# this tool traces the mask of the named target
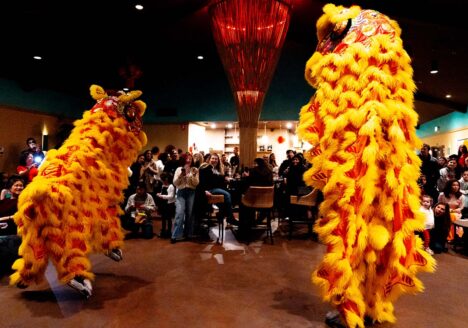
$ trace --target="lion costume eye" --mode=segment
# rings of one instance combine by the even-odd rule
[[[130,105],[131,106],[126,107],[124,111],[126,120],[129,122],[134,122],[136,118],[136,110],[134,106]]]
[[[330,39],[334,41],[341,39],[345,36],[351,27],[352,21],[353,20],[349,19],[348,20],[337,23],[334,27],[332,32],[330,34]]]

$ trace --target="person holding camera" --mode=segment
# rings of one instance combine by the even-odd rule
[[[23,178],[26,183],[27,184],[32,181],[35,176],[37,176],[38,172],[38,168],[40,164],[40,162],[35,161],[32,153],[27,152],[23,152],[21,155],[19,163],[20,164],[17,168],[17,173]],[[39,160],[42,161],[42,159]]]

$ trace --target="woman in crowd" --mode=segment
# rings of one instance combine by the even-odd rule
[[[178,167],[175,171],[173,182],[174,186],[177,188],[176,195],[176,211],[173,229],[171,239],[171,243],[174,243],[179,240],[182,240],[184,235],[188,238],[192,238],[194,229],[192,214],[196,188],[199,183],[198,169],[193,166],[193,161],[191,153],[186,153],[181,156],[184,164]]]
[[[465,161],[468,157],[468,151],[467,146],[463,144],[464,145],[460,145],[458,151],[458,167],[460,167],[462,169],[466,168],[465,167]]]
[[[227,217],[227,222],[231,224],[238,224],[234,219],[232,209],[232,202],[230,193],[226,189],[226,178],[223,165],[220,161],[218,154],[214,153],[209,155],[208,162],[201,165],[200,168],[200,183],[199,190],[204,191],[206,196],[210,196],[211,194],[224,196],[224,202],[216,205],[220,208],[222,216]]]
[[[450,215],[452,223],[456,220],[461,218],[462,214],[461,215],[464,205],[464,197],[460,190],[460,185],[459,181],[455,180],[448,180],[443,192],[439,194],[438,203],[444,203],[448,204],[450,211]],[[453,225],[450,229],[449,234],[447,240],[452,241],[454,237]]]
[[[447,238],[450,228],[451,224],[450,211],[448,204],[439,202],[433,207],[434,217],[434,227],[431,231],[430,242],[431,240],[430,248],[436,253],[440,253],[447,250],[446,246]]]
[[[144,151],[144,162],[142,166],[141,172],[141,176],[146,186],[146,192],[150,194],[154,200],[155,196],[155,192],[158,192],[160,187],[160,182],[158,169],[156,163],[153,159],[153,156],[151,150]]]
[[[22,178],[18,175],[14,175],[9,178],[6,186],[10,193],[10,197],[0,201],[0,272],[10,268],[12,264],[18,255],[18,248],[21,242],[20,238],[17,234],[17,228],[12,216],[17,212],[17,204],[18,198],[24,188],[24,183]]]
[[[38,168],[39,164],[34,161],[33,154],[28,152],[23,152],[20,157],[20,160],[19,164],[20,164],[17,168],[17,172],[24,180],[26,184],[27,184],[32,181],[35,176],[37,176],[38,172]]]

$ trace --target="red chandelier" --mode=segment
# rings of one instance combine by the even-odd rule
[[[242,128],[257,128],[263,102],[279,58],[289,25],[291,13],[291,0],[219,0],[212,3],[209,9],[213,34],[218,50],[230,83],[236,105],[241,133],[241,145],[242,143]],[[241,152],[245,155],[245,149],[241,146]],[[255,145],[256,149],[256,130],[255,132]]]

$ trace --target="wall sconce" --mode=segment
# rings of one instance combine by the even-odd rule
[[[42,150],[47,151],[48,149],[48,131],[46,126],[45,123],[43,128],[42,135]]]
[[[431,68],[430,73],[433,74],[437,74],[439,70],[438,69],[438,62],[437,60],[433,60],[431,63]]]

